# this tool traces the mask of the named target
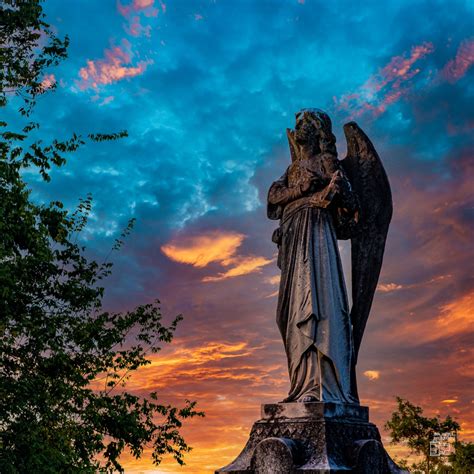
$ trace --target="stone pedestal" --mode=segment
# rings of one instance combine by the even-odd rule
[[[220,469],[215,473],[228,474],[317,474],[347,472],[371,474],[403,473],[390,458],[383,447],[377,427],[369,422],[368,408],[357,405],[335,403],[314,402],[310,403],[283,403],[262,405],[261,419],[254,423],[247,443],[240,455],[230,464]]]

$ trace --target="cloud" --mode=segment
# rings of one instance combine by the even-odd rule
[[[426,314],[421,317],[415,311],[405,316],[402,321],[390,329],[389,339],[398,338],[405,341],[405,344],[419,345],[425,343],[442,340],[449,340],[455,336],[472,334],[472,320],[474,313],[474,292],[469,293],[457,298],[446,304],[430,310],[430,318],[426,320]],[[416,339],[412,339],[415,334]]]
[[[130,50],[130,44],[127,40],[123,40],[121,46],[116,46],[104,51],[105,58],[100,60],[87,60],[87,66],[80,69],[79,73],[80,79],[76,83],[81,91],[89,88],[98,89],[99,86],[106,85],[125,79],[134,77],[143,74],[149,65],[153,62],[152,60],[140,61],[135,65],[131,65],[132,57]]]
[[[365,370],[363,374],[370,380],[375,380],[379,379],[380,375],[380,371],[374,370]]]
[[[265,279],[266,282],[272,285],[278,285],[280,282],[281,276],[279,275],[274,275]]]
[[[56,79],[54,74],[50,73],[45,75],[41,82],[41,87],[45,90],[52,88],[55,83],[56,85]]]
[[[133,0],[132,4],[133,4],[134,9],[138,10],[147,8],[153,5],[154,4],[154,0]]]
[[[405,287],[402,285],[394,283],[386,283],[388,284],[379,283],[377,287],[377,290],[383,292],[391,292],[399,290]]]
[[[264,266],[270,264],[273,260],[262,257],[254,257],[240,257],[234,258],[226,262],[227,265],[233,264],[234,266],[225,272],[220,273],[216,276],[210,276],[204,277],[202,281],[207,282],[213,282],[222,280],[255,272],[259,270]]]
[[[450,83],[454,83],[463,77],[474,62],[474,39],[467,39],[462,41],[457,51],[455,58],[449,61],[444,67],[441,72],[442,77]]]
[[[117,9],[121,15],[127,18],[134,12],[144,13],[147,16],[157,16],[159,12],[158,8],[154,8],[155,0],[133,0],[131,4],[123,5],[119,0],[117,3]],[[163,2],[159,2],[163,12],[166,10],[166,6]]]
[[[246,359],[254,353],[255,348],[251,348],[247,342],[234,342],[210,341],[200,347],[189,349],[185,347],[173,348],[172,352],[166,355],[162,354],[150,357],[151,363],[143,368],[137,373],[136,382],[140,385],[134,387],[144,391],[145,387],[154,386],[164,387],[178,383],[182,384],[187,379],[188,381],[194,379],[202,382],[207,379],[231,379],[236,380],[249,379],[251,375],[246,363],[234,361],[238,359]],[[223,367],[224,361],[232,361],[231,366]]]
[[[409,54],[405,53],[401,55],[395,56],[383,67],[375,74],[371,76],[356,92],[344,95],[336,102],[338,110],[345,112],[353,119],[369,111],[373,116],[377,116],[385,112],[388,107],[410,92],[411,88],[410,80],[420,72],[420,68],[415,68],[414,65],[426,56],[434,52],[434,45],[430,42],[426,42],[412,47]]]
[[[403,290],[411,289],[423,286],[431,285],[431,284],[439,282],[452,277],[451,273],[446,275],[441,275],[428,279],[430,280],[420,282],[415,284],[404,284],[404,285],[391,282],[392,283],[379,283],[377,286],[377,291],[384,293],[390,293],[404,289]]]
[[[130,35],[135,37],[144,36],[150,37],[151,35],[151,25],[143,26],[141,23],[140,17],[137,15],[132,17],[129,25],[127,31]]]
[[[189,264],[199,268],[205,267],[211,263],[215,262],[227,267],[231,267],[227,271],[218,273],[216,276],[206,276],[201,280],[204,282],[215,282],[259,271],[263,266],[267,265],[273,261],[264,257],[254,256],[240,256],[236,255],[237,250],[243,242],[245,235],[233,232],[225,231],[211,231],[203,235],[188,237],[182,237],[166,244],[161,247],[162,252],[169,258],[177,262]]]
[[[154,389],[188,384],[198,380],[200,384],[205,384],[207,380],[254,380],[259,369],[247,361],[258,351],[263,347],[251,347],[247,341],[228,342],[224,341],[209,341],[202,346],[190,348],[177,344],[167,349],[165,353],[151,354],[148,358],[151,362],[134,372],[127,385],[130,390],[146,392]],[[106,379],[102,376],[91,385],[95,389],[101,389]]]
[[[102,106],[106,105],[114,101],[115,97],[111,95],[112,96],[107,96],[103,98],[103,100],[99,102],[99,105]]]
[[[444,305],[440,309],[440,314],[436,320],[437,330],[446,337],[452,334],[460,333],[464,333],[472,331],[472,326],[474,314],[474,291],[473,291],[456,300]]]
[[[159,9],[154,7],[156,1],[152,0],[133,0],[131,4],[124,5],[118,0],[117,7],[120,14],[126,19],[128,24],[125,26],[125,30],[130,36],[137,37],[144,36],[151,37],[152,27],[156,24],[143,24],[143,21],[150,23],[150,19],[158,16],[159,12]],[[161,0],[160,2],[161,12],[166,13],[166,6]]]
[[[245,238],[245,235],[239,233],[224,231],[211,231],[204,235],[189,237],[183,237],[170,242],[160,248],[167,257],[177,262],[190,264],[196,267],[201,268],[206,266],[213,262],[228,263],[230,258],[233,257]]]

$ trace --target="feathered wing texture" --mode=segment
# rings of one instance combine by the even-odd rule
[[[372,304],[381,269],[386,239],[389,225],[392,215],[392,199],[390,185],[381,161],[373,145],[367,136],[355,122],[350,122],[343,127],[347,142],[347,156],[341,163],[359,200],[360,206],[359,221],[356,234],[351,238],[352,280],[352,289],[353,305],[351,311],[351,319],[353,327],[354,348],[356,360]]]

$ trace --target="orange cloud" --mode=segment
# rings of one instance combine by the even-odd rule
[[[128,66],[131,62],[131,54],[125,50],[130,48],[130,43],[123,39],[122,46],[114,47],[105,51],[105,59],[97,60],[96,61],[90,60],[87,61],[87,66],[80,69],[79,74],[81,79],[78,83],[79,89],[84,90],[90,88],[96,89],[101,85],[105,85],[125,79],[143,74],[147,67],[153,61],[141,61],[134,66]]]
[[[204,267],[213,262],[228,262],[242,243],[246,235],[233,232],[218,231],[214,231],[200,236],[187,237],[172,241],[168,244],[162,246],[161,249],[167,257],[177,262],[189,264],[200,268]]]
[[[412,320],[412,313],[409,318],[405,317],[403,323],[391,329],[391,337],[398,337],[407,341],[412,340],[417,344],[433,341],[459,334],[468,333],[472,331],[472,322],[474,318],[474,292],[471,292],[455,300],[438,308],[438,314],[428,321],[422,320]],[[414,335],[417,338],[413,339]]]
[[[446,64],[441,72],[442,77],[452,84],[464,76],[467,71],[474,62],[474,39],[463,40],[458,49],[455,58],[450,61]]]
[[[441,275],[419,283],[413,284],[405,284],[403,285],[391,282],[392,283],[379,283],[377,286],[377,291],[384,293],[391,293],[399,290],[403,290],[415,288],[425,286],[432,285],[430,284],[441,282],[452,277],[451,273],[445,275]]]
[[[265,279],[266,282],[272,285],[278,285],[280,282],[280,275],[275,275]]]
[[[375,380],[379,379],[380,375],[380,372],[376,370],[368,370],[363,373],[364,377],[365,376],[370,380]]]
[[[403,288],[403,285],[398,284],[394,283],[386,283],[388,284],[379,283],[377,287],[377,290],[385,293],[391,292],[399,290]]]
[[[474,318],[474,292],[465,295],[460,299],[452,302],[441,307],[441,315],[437,318],[436,323],[439,331],[445,335],[466,332],[472,330],[472,325]]]
[[[233,277],[234,277],[251,273],[258,271],[262,267],[272,262],[272,260],[261,257],[251,257],[242,257],[233,259],[227,263],[236,265],[230,269],[226,272],[220,273],[216,276],[212,276],[204,277],[202,281],[207,282],[218,281]]]
[[[367,112],[377,116],[384,112],[391,105],[410,92],[409,81],[420,72],[420,68],[414,68],[415,63],[434,51],[434,46],[429,41],[413,47],[408,56],[405,54],[393,57],[390,62],[383,67],[378,73],[372,76],[354,93],[344,95],[340,100],[336,100],[338,110],[346,112],[350,118],[355,118]]]
[[[181,348],[180,350],[166,359],[161,356],[157,357],[157,365],[161,366],[166,365],[176,366],[184,363],[201,365],[213,361],[219,361],[223,359],[231,358],[244,357],[249,355],[251,351],[248,347],[248,343],[244,342],[231,343],[221,342],[210,342],[205,346],[192,349]],[[153,366],[154,362],[150,365]]]
[[[260,400],[271,399],[281,395],[283,383],[287,382],[283,365],[273,364],[262,364],[257,357],[263,357],[268,349],[262,345],[254,345],[245,341],[208,341],[197,347],[187,347],[185,343],[176,340],[173,344],[165,349],[163,353],[150,355],[151,364],[138,369],[127,383],[126,389],[131,392],[145,395],[153,391],[157,391],[162,402],[180,406],[185,397],[198,401],[198,408],[204,411],[206,416],[202,419],[186,420],[181,431],[187,442],[193,447],[193,451],[185,458],[186,466],[178,468],[180,472],[192,474],[212,472],[231,461],[243,447],[247,438],[252,421],[258,418]],[[133,459],[131,455],[125,455],[121,457],[127,473],[177,472],[178,466],[170,457],[166,457],[158,469],[151,464],[151,453],[148,448],[139,460]],[[270,387],[270,394],[265,387]]]
[[[161,247],[162,252],[170,259],[178,262],[192,265],[199,268],[205,267],[211,263],[218,263],[225,267],[230,267],[227,271],[221,272],[214,276],[207,276],[202,279],[203,282],[214,282],[259,271],[264,266],[272,262],[272,260],[258,256],[240,256],[236,255],[237,250],[243,242],[245,235],[233,232],[225,231],[214,231],[200,236],[187,237],[176,239]]]
[[[127,390],[147,392],[154,390],[180,386],[194,386],[194,390],[199,386],[201,391],[208,384],[213,382],[217,383],[224,382],[228,384],[232,382],[240,383],[245,380],[246,386],[256,385],[272,370],[281,368],[279,366],[271,367],[260,367],[251,361],[257,351],[264,350],[263,346],[252,347],[246,342],[220,342],[212,341],[199,348],[175,347],[172,352],[166,353],[154,354],[149,357],[151,363],[140,368],[127,383]],[[213,393],[213,397],[219,394]],[[221,402],[225,397],[221,396]]]

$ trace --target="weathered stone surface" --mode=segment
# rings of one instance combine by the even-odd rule
[[[273,438],[264,439],[256,446],[251,459],[251,468],[255,473],[262,474],[286,474],[292,471],[294,465],[298,464],[301,448],[295,441],[285,438]]]
[[[277,264],[281,271],[276,319],[285,347],[290,378],[290,390],[284,402],[337,402],[351,404],[359,404],[356,380],[357,356],[369,315],[381,268],[388,229],[392,214],[392,202],[390,185],[381,160],[369,138],[355,122],[346,123],[344,130],[347,141],[347,157],[340,161],[337,157],[336,142],[330,117],[320,109],[306,108],[297,113],[294,130],[287,129],[291,159],[291,163],[281,177],[274,181],[268,190],[267,217],[280,222],[271,239],[279,246]],[[349,309],[337,242],[338,238],[351,240],[352,297],[354,305]]]
[[[361,421],[368,422],[368,418],[369,412],[368,407],[352,404],[346,404],[330,402],[321,403],[317,402],[304,403],[295,402],[289,403],[265,404],[261,406],[261,418],[265,420],[271,420],[285,418],[290,418],[295,419],[299,418],[324,419],[338,419],[346,421]]]
[[[380,441],[374,440],[362,440],[355,443],[357,447],[356,450],[356,457],[355,472],[358,474],[362,474],[385,473],[389,472],[387,459],[384,448]]]
[[[401,472],[384,450],[377,427],[368,421],[368,408],[334,403],[313,402],[305,404],[299,403],[262,405],[262,418],[254,423],[247,444],[234,462],[215,472],[223,474],[265,473],[312,474],[351,472],[363,474],[385,474]]]

